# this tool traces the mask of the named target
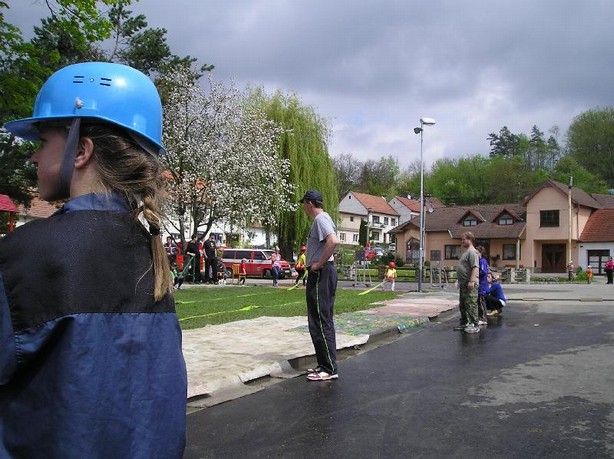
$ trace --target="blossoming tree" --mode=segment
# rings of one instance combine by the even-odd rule
[[[256,107],[245,103],[245,95],[232,84],[217,83],[209,76],[206,91],[189,69],[180,69],[161,77],[159,82],[164,89],[164,125],[163,142],[169,152],[163,160],[166,169],[167,187],[169,194],[167,227],[174,228],[184,238],[186,232],[208,232],[214,223],[223,221],[238,230],[244,229],[252,222],[259,222],[266,227],[274,226],[282,212],[294,210],[295,206],[293,202],[294,188],[288,181],[290,162],[280,157],[277,144],[282,128]]]

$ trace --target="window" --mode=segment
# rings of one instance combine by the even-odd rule
[[[346,238],[346,234],[344,232],[340,232],[339,235],[339,237],[340,241],[345,242]]]
[[[251,251],[247,250],[237,250],[233,257],[229,257],[229,258],[240,259],[246,258],[247,260],[251,259]]]
[[[380,217],[378,216],[373,215],[372,218],[372,223],[377,224],[381,223],[380,222]]]
[[[459,245],[446,245],[445,248],[445,259],[448,260],[458,260],[460,259],[461,251],[461,246]]]
[[[350,222],[354,222],[354,216],[350,216],[349,218]]]
[[[396,218],[391,218],[391,226],[395,226],[397,225],[396,220]]]
[[[545,210],[540,212],[540,227],[559,227],[559,210]]]
[[[380,241],[380,232],[378,231],[371,231],[371,235],[370,240],[375,241]]]
[[[516,258],[516,244],[503,244],[503,260],[515,260]]]
[[[471,216],[467,216],[463,221],[463,226],[477,226],[477,220],[474,216],[470,215]]]
[[[352,239],[354,243],[358,243],[359,241],[359,235],[357,234],[353,234],[353,238]]]
[[[433,261],[441,261],[441,251],[439,250],[431,250],[430,253],[430,260]]]
[[[389,219],[388,217],[384,217],[384,225],[388,225],[389,223]]]
[[[500,216],[498,223],[500,225],[513,225],[514,223],[514,219],[509,214],[505,213]]]

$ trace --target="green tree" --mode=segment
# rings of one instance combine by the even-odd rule
[[[363,166],[362,162],[355,158],[350,154],[342,154],[333,158],[333,165],[335,172],[337,187],[337,195],[341,198],[351,191],[360,191],[359,184],[360,174]]]
[[[34,36],[30,42],[25,43],[19,29],[5,22],[2,10],[8,8],[8,2],[0,1],[0,125],[7,120],[29,116],[37,93],[45,80],[56,70],[68,64],[86,60],[114,61],[132,65],[148,74],[162,75],[176,68],[190,68],[196,61],[189,56],[181,57],[172,54],[167,44],[164,29],[147,29],[147,23],[143,15],[134,16],[127,8],[133,0],[45,0],[51,17],[41,19],[41,25],[34,28]],[[31,164],[27,161],[35,147],[29,142],[18,142],[10,137],[0,139],[0,159],[3,165],[0,169],[0,192],[8,194],[18,202],[28,204],[31,198],[30,191],[37,185]],[[214,66],[205,65],[191,73],[195,81]],[[103,50],[102,43],[111,38],[112,45],[110,50]],[[108,12],[101,9],[110,5]]]
[[[506,125],[499,132],[499,134],[491,133],[487,138],[491,146],[490,157],[500,156],[508,159],[519,154],[520,154],[520,139],[518,135],[512,133]]]
[[[502,157],[492,158],[488,161],[487,169],[485,173],[485,186],[488,190],[488,199],[480,203],[486,204],[494,204],[517,203],[522,201],[531,191],[548,177],[546,171],[542,169],[533,170],[522,157],[518,156],[508,160]]]
[[[593,193],[608,194],[608,185],[606,181],[600,177],[590,172],[579,164],[572,156],[566,154],[558,163],[551,176],[552,179],[564,183],[568,183],[570,177],[573,177],[573,185],[589,193]]]
[[[490,193],[486,181],[486,175],[488,160],[480,155],[454,159],[439,159],[433,165],[430,173],[425,175],[425,193],[435,196],[445,203],[463,205],[488,202]]]
[[[294,187],[294,198],[297,203],[307,189],[317,189],[322,192],[324,199],[324,207],[331,215],[333,221],[337,221],[339,200],[334,169],[328,151],[329,125],[327,121],[318,115],[312,107],[303,105],[296,94],[284,94],[278,91],[272,95],[266,94],[263,88],[252,88],[250,98],[250,103],[262,108],[270,119],[284,128],[279,140],[279,155],[290,163],[289,181]],[[311,223],[300,206],[294,211],[280,211],[280,217],[274,229],[282,256],[289,259],[298,246],[306,242]]]
[[[568,153],[580,165],[590,172],[605,179],[610,187],[614,187],[614,108],[598,108],[582,113],[575,117],[567,132],[567,143]]]
[[[386,157],[382,157],[378,160],[368,160],[363,165],[360,177],[360,187],[363,192],[376,196],[383,196],[391,198],[390,194],[400,175],[400,169],[397,160],[391,156]]]
[[[361,219],[359,230],[359,243],[362,247],[366,247],[368,240],[369,235],[368,224],[366,221]]]

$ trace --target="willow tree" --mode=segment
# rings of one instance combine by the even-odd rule
[[[283,128],[278,144],[278,153],[281,159],[290,161],[289,181],[294,185],[294,198],[297,203],[307,189],[319,189],[324,197],[324,208],[330,213],[333,220],[337,221],[339,203],[333,164],[328,152],[327,142],[330,132],[328,122],[317,114],[312,107],[303,105],[295,94],[288,95],[278,91],[272,95],[267,95],[262,88],[251,89],[249,103],[262,109],[269,119]],[[306,243],[311,221],[306,217],[300,205],[293,211],[279,210],[279,217],[276,224],[272,229],[277,237],[280,250],[283,257],[289,259],[299,246]]]

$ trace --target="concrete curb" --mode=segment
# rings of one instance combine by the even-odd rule
[[[184,353],[188,370],[188,405],[190,410],[196,410],[256,392],[276,381],[303,375],[306,369],[315,363],[313,348],[305,317],[280,318],[276,317],[260,317],[260,318],[184,331]],[[457,307],[457,297],[408,294],[384,303],[379,307],[369,310],[342,314],[335,317],[339,360],[352,356],[366,346],[372,346],[405,333],[410,333],[427,325],[430,318]]]

